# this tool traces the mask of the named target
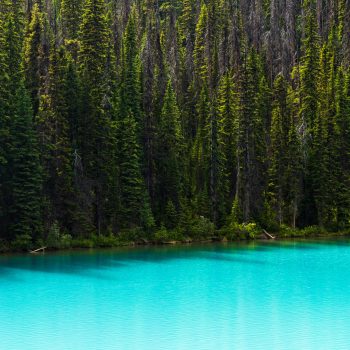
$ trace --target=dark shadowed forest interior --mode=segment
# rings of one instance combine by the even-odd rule
[[[206,237],[253,238],[264,228],[270,232],[343,231],[350,227],[350,0],[0,0],[0,246],[26,249],[36,244],[67,245],[74,240],[88,246],[91,239],[107,242],[142,239],[152,241],[195,239]]]

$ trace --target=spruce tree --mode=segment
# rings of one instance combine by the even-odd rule
[[[207,158],[208,165],[207,166],[209,172],[208,191],[210,198],[210,218],[212,222],[219,226],[223,224],[226,218],[227,210],[225,203],[227,196],[227,179],[225,175],[225,154],[219,142],[219,116],[216,98],[214,97],[212,100],[209,113],[207,117],[205,129],[207,150],[208,153]]]
[[[195,38],[193,57],[196,77],[196,88],[199,88],[198,84],[208,83],[209,73],[208,67],[209,63],[208,50],[208,45],[207,41],[208,37],[208,29],[209,22],[207,5],[203,2],[196,27]]]
[[[157,139],[157,156],[156,160],[157,178],[157,193],[158,209],[160,217],[164,216],[167,205],[174,206],[179,209],[181,190],[181,176],[183,148],[183,141],[180,123],[180,115],[174,91],[173,90],[172,83],[169,79],[159,123]]]
[[[9,185],[11,189],[11,199],[8,210],[10,218],[9,230],[12,237],[30,242],[31,240],[40,238],[42,234],[41,197],[42,175],[40,164],[38,143],[33,121],[33,113],[31,107],[31,101],[23,85],[18,90],[16,97],[16,105],[15,112],[12,118],[10,127],[11,139],[11,144],[9,152],[9,166],[13,175],[9,181]]]
[[[68,104],[66,98],[66,90],[67,62],[65,50],[54,47],[50,56],[49,78],[48,80],[47,93],[41,96],[41,98],[37,123],[40,131],[41,149],[41,154],[45,177],[44,192],[51,207],[48,211],[46,216],[50,224],[57,221],[63,227],[70,232],[72,232],[74,217],[74,212],[73,169],[73,152],[70,140],[70,132],[68,114]]]
[[[190,168],[191,188],[191,193],[193,194],[197,209],[197,214],[208,217],[210,216],[209,190],[209,147],[206,127],[207,125],[207,119],[211,112],[208,88],[205,82],[201,90],[196,108],[197,116],[196,130],[197,130],[191,152]]]
[[[291,113],[289,109],[287,97],[288,90],[288,86],[286,81],[282,75],[278,75],[274,83],[274,100],[272,106],[271,137],[271,148],[270,152],[271,156],[269,171],[269,188],[271,199],[271,203],[276,213],[279,224],[284,223],[284,213],[286,189],[286,175],[288,155],[288,141],[290,124],[290,117]]]
[[[338,170],[338,181],[339,185],[336,200],[336,218],[338,229],[343,229],[349,225],[350,211],[350,132],[350,73],[345,71],[343,67],[339,67],[336,79],[336,119],[338,135],[337,136],[338,140],[337,147],[338,154],[337,158],[338,162],[336,165]]]
[[[287,93],[287,107],[290,112],[289,129],[287,144],[287,154],[286,175],[285,184],[287,185],[286,194],[286,208],[287,224],[294,228],[296,227],[298,217],[300,213],[300,205],[302,194],[302,181],[304,161],[303,157],[302,140],[302,135],[300,135],[300,124],[301,124],[299,112],[299,104],[298,91],[289,86]]]
[[[266,128],[269,109],[268,105],[269,99],[269,94],[260,59],[257,53],[252,49],[247,56],[241,83],[240,104],[238,123],[239,132],[238,133],[237,176],[236,199],[244,220],[246,222],[253,220],[257,220],[262,210],[264,201],[263,194],[266,188]]]
[[[106,14],[105,2],[101,0],[87,0],[84,6],[80,31],[79,69],[82,95],[82,106],[79,127],[79,138],[77,151],[82,160],[82,165],[86,178],[85,183],[90,185],[90,189],[86,188],[93,206],[91,217],[98,234],[107,229],[109,219],[105,209],[110,196],[109,189],[110,174],[113,168],[109,151],[113,143],[110,120],[106,112],[104,104],[108,86],[106,70],[108,51],[109,32]]]
[[[12,235],[8,229],[11,222],[7,203],[11,202],[11,185],[10,181],[12,176],[10,167],[11,129],[11,122],[16,109],[17,98],[17,92],[22,78],[21,71],[21,54],[22,48],[21,46],[23,34],[23,14],[22,1],[4,1],[1,6],[0,13],[0,78],[1,82],[0,87],[0,185],[0,234],[8,237]]]
[[[81,0],[61,0],[61,12],[63,32],[66,39],[74,40],[78,38],[80,22],[81,18],[81,12],[83,1]]]
[[[25,36],[23,65],[24,67],[25,81],[26,87],[30,93],[33,105],[34,116],[36,116],[39,107],[40,91],[41,85],[45,72],[46,65],[45,60],[48,56],[43,44],[44,30],[44,17],[41,11],[38,3],[35,3],[32,8],[30,15],[31,19],[27,27]]]
[[[319,39],[317,29],[315,6],[315,1],[311,0],[304,3],[305,19],[305,37],[303,41],[303,48],[304,54],[301,61],[300,72],[300,101],[301,103],[299,111],[304,133],[303,138],[304,151],[306,155],[306,165],[304,183],[305,181],[305,194],[303,204],[303,213],[305,224],[316,224],[315,217],[317,216],[316,211],[316,207],[314,195],[313,174],[313,169],[317,168],[318,158],[313,156],[315,149],[313,146],[313,139],[318,126],[316,124],[317,112],[319,109],[318,79],[319,75]]]
[[[238,97],[237,88],[234,84],[232,74],[233,73],[229,72],[222,76],[219,86],[218,91],[218,146],[223,157],[223,170],[222,168],[223,185],[225,189],[225,204],[226,210],[229,210],[234,197],[235,191],[237,168],[237,144],[238,122]]]
[[[8,107],[8,88],[9,80],[7,60],[7,53],[4,48],[6,47],[6,36],[5,27],[7,19],[6,17],[5,4],[2,4],[0,10],[0,141],[0,200],[0,237],[4,237],[6,229],[5,228],[6,213],[5,192],[4,183],[6,178],[7,158],[7,143],[9,135],[8,121],[9,117],[7,113]]]
[[[117,133],[116,137],[117,141],[118,177],[119,204],[118,223],[119,228],[130,228],[143,225],[143,223],[152,224],[153,218],[149,204],[149,196],[145,188],[144,180],[141,171],[141,161],[142,157],[140,143],[140,127],[142,120],[140,93],[140,87],[139,60],[137,52],[135,10],[134,8],[127,25],[123,39],[122,51],[121,78],[117,103]]]

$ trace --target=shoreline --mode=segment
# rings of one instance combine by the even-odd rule
[[[25,255],[37,256],[44,255],[47,253],[72,252],[81,252],[94,250],[99,251],[117,248],[123,249],[132,248],[159,247],[163,247],[188,246],[200,244],[206,244],[210,245],[215,244],[240,243],[265,242],[273,242],[293,240],[294,241],[299,241],[333,239],[350,238],[350,232],[347,231],[343,232],[329,232],[305,236],[285,235],[282,236],[277,234],[275,239],[269,239],[260,237],[247,239],[227,239],[225,236],[222,240],[218,237],[205,238],[196,240],[192,239],[166,241],[162,242],[148,241],[144,239],[140,239],[139,241],[135,241],[115,242],[115,244],[107,245],[99,245],[93,244],[93,238],[85,241],[92,244],[89,246],[79,245],[80,240],[73,239],[70,247],[53,248],[47,247],[42,251],[37,252],[12,250],[0,251],[0,256]]]

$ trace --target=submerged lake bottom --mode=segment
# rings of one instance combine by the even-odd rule
[[[209,245],[158,247],[75,252],[61,252],[53,254],[37,255],[0,256],[0,350],[162,350],[281,349],[318,349],[350,349],[350,240],[343,239],[332,241],[299,241],[236,243]]]

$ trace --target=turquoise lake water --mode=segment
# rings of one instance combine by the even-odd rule
[[[0,350],[171,350],[175,349],[192,350],[250,349],[333,350],[350,349],[350,241],[341,240],[332,242],[285,242],[146,248],[49,254],[42,256],[0,256]]]

